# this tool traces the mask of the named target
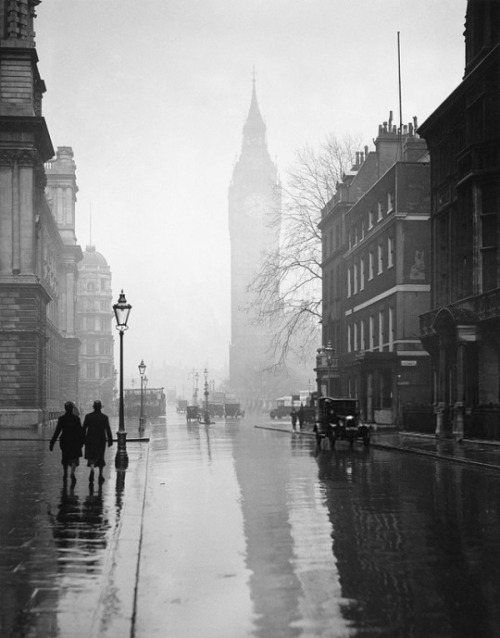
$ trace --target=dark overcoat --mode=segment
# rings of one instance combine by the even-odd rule
[[[58,418],[57,426],[50,443],[51,450],[60,436],[60,446],[62,453],[62,465],[79,464],[79,459],[82,455],[83,435],[83,431],[80,419],[77,415],[70,413],[66,413]]]
[[[113,441],[108,416],[97,410],[86,415],[83,424],[83,429],[85,444],[85,457],[89,462],[93,462],[98,467],[102,467],[105,465],[104,454],[105,456],[106,443],[111,446]]]

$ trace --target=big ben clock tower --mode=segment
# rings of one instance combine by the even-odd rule
[[[228,196],[229,204],[229,221],[231,252],[231,333],[230,356],[230,386],[241,401],[249,404],[265,396],[265,371],[272,362],[269,349],[271,338],[269,328],[255,320],[255,294],[249,292],[248,287],[259,270],[265,253],[278,247],[279,234],[280,194],[276,165],[272,162],[267,148],[265,124],[258,105],[254,79],[249,113],[243,129],[243,138],[240,156],[234,168]]]

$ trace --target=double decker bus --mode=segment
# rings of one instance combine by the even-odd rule
[[[159,388],[145,388],[143,391],[143,413],[145,418],[153,418],[166,415],[166,395],[163,387]],[[124,389],[124,412],[127,417],[139,417],[141,409],[141,388],[132,388],[130,389]]]

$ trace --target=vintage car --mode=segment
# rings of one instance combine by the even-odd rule
[[[188,405],[186,409],[186,419],[188,423],[192,420],[198,420],[200,413],[200,411],[199,406],[195,405]]]
[[[318,419],[314,428],[318,448],[321,449],[323,445],[323,439],[328,439],[331,448],[335,447],[336,441],[343,440],[347,440],[352,448],[355,439],[361,439],[365,447],[370,446],[370,439],[371,431],[369,427],[361,421],[358,399],[347,398],[319,397],[318,402]]]

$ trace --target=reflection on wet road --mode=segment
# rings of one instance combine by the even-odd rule
[[[253,428],[258,421],[250,415],[240,422],[211,425],[186,424],[181,416],[169,415],[167,427],[156,430],[152,453],[138,595],[137,636],[214,637],[256,636],[263,638],[368,636],[485,637],[499,635],[500,619],[495,593],[500,585],[500,476],[484,471],[381,450],[343,447],[315,456],[310,438]]]
[[[88,469],[82,465],[77,470],[78,481],[74,487],[70,481],[63,482],[60,459],[48,452],[47,434],[42,432],[39,440],[33,431],[30,440],[1,439],[0,460],[0,475],[2,482],[2,497],[0,527],[0,637],[75,638],[106,635],[105,628],[109,623],[102,612],[111,608],[109,619],[119,606],[113,599],[113,563],[109,560],[113,555],[114,538],[120,520],[122,489],[113,468],[105,467],[106,482],[102,485],[88,483]]]
[[[137,638],[277,638],[304,637],[495,638],[500,635],[500,612],[496,601],[500,585],[500,473],[382,449],[349,448],[339,443],[335,450],[315,455],[313,437],[253,427],[263,423],[250,414],[244,420],[204,426],[171,413],[165,422],[154,425],[151,449],[140,443],[129,445],[130,468],[124,474],[107,465],[105,485],[88,486],[88,470],[80,466],[76,488],[63,484],[60,462],[48,450],[48,441],[0,441],[2,500],[0,524],[0,637],[112,637],[130,635],[140,535],[143,531],[133,635]],[[143,520],[143,499],[147,464],[149,468]]]

